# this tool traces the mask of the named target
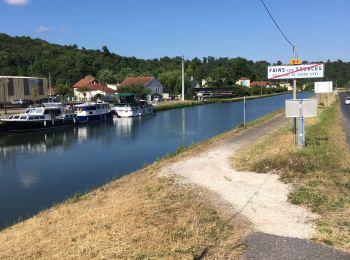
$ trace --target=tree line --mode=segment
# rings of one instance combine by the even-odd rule
[[[99,50],[90,50],[73,45],[63,45],[52,44],[40,39],[32,39],[28,37],[12,37],[0,32],[0,75],[36,76],[47,77],[50,73],[53,86],[70,87],[76,82],[87,75],[94,75],[103,83],[119,83],[129,76],[153,76],[159,79],[165,88],[165,92],[175,95],[181,93],[181,57],[164,57],[157,59],[141,59],[134,57],[126,57],[110,52],[106,45]],[[209,87],[220,87],[233,86],[241,76],[249,78],[253,81],[259,81],[266,80],[267,66],[273,65],[266,61],[253,61],[242,58],[216,58],[210,57],[196,58],[185,61],[186,85],[188,90],[195,79],[201,85],[202,78],[206,80]],[[327,60],[325,64],[325,80],[333,80],[339,86],[350,86],[350,62],[343,62],[342,60],[332,61]],[[282,64],[278,60],[275,64]],[[303,79],[300,83],[307,83]]]

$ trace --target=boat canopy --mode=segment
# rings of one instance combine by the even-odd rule
[[[118,94],[114,94],[119,97],[124,97],[133,96],[136,94],[132,93],[116,93]]]

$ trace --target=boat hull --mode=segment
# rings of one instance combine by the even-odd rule
[[[135,117],[149,115],[155,115],[156,113],[156,111],[154,107],[138,108],[133,108],[135,107],[129,108],[131,107],[127,108],[121,107],[122,108],[117,107],[113,109],[115,110],[116,116],[120,118]]]
[[[41,120],[35,121],[25,120],[21,121],[9,120],[2,120],[1,123],[2,126],[4,131],[15,132],[22,132],[39,131],[51,129],[60,128],[70,126],[75,124],[76,120],[74,119],[55,119],[53,120]]]
[[[113,119],[113,114],[115,114],[111,111],[109,112],[104,114],[100,114],[96,115],[97,114],[89,115],[77,115],[77,119],[78,123],[84,123],[100,121],[104,121]]]

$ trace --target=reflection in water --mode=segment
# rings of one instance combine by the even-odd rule
[[[115,127],[116,125],[116,129],[115,129],[118,135],[121,136],[130,137],[132,134],[133,122],[139,119],[137,118],[120,118],[116,119],[115,117],[114,121]]]
[[[84,127],[79,127],[78,130],[78,140],[81,144],[84,140],[86,140],[88,136],[87,135],[87,128],[86,126]]]
[[[76,192],[83,192],[94,186],[100,185],[115,177],[122,176],[140,168],[146,163],[150,163],[168,153],[173,152],[180,146],[186,146],[196,142],[204,140],[230,129],[242,123],[242,102],[226,104],[214,104],[160,112],[155,116],[132,118],[122,118],[109,122],[103,122],[45,132],[40,132],[24,134],[0,134],[0,229],[7,223],[17,219],[21,216],[28,216],[43,208],[51,206],[55,202],[59,202],[71,196]],[[248,101],[247,114],[247,122],[284,106],[284,100],[291,95]]]
[[[32,186],[36,183],[38,182],[38,178],[34,173],[28,172],[24,172],[19,174],[19,181],[22,187],[26,188],[30,188]]]

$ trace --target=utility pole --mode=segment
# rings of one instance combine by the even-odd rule
[[[51,84],[51,80],[50,71],[49,74],[49,97],[51,97],[52,91]]]
[[[6,87],[8,84],[8,79],[3,76],[0,76],[1,80],[2,78],[3,86],[3,103],[4,113],[7,114],[7,106],[6,102],[7,104],[6,95]]]
[[[293,118],[292,127],[293,127],[294,137],[294,141],[296,145],[297,141],[296,134],[297,136],[296,121],[297,121],[296,118]],[[296,81],[296,80],[297,79],[293,79],[293,99],[297,99]],[[293,46],[293,54],[295,60],[296,58],[296,46]]]
[[[185,82],[184,77],[184,56],[182,56],[182,101],[186,100],[185,99],[184,93],[185,91],[184,92],[185,86],[184,88],[185,83],[184,80]]]

